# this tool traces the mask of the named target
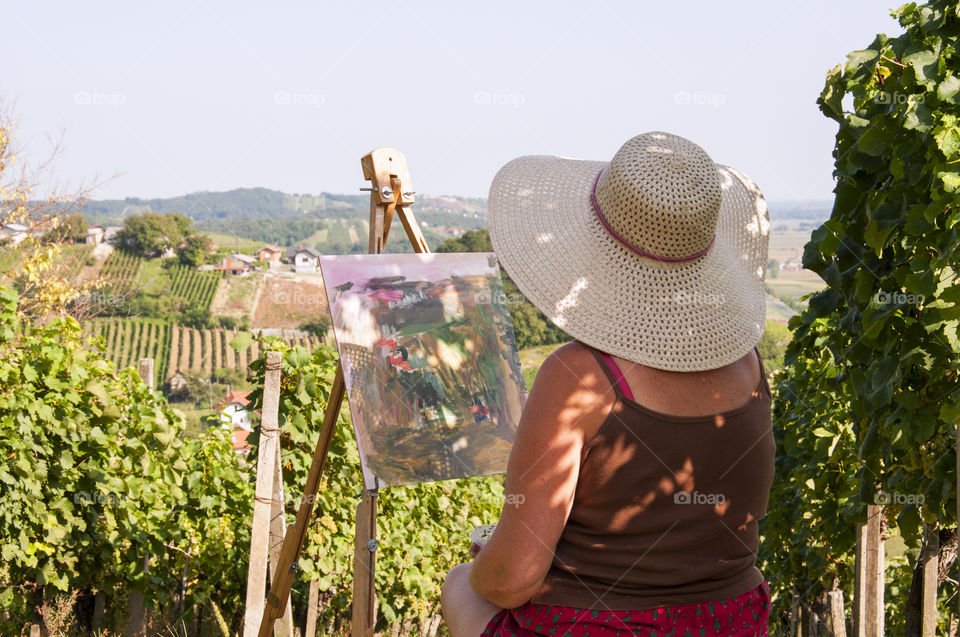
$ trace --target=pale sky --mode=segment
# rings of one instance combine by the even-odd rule
[[[779,2],[500,1],[466,2],[213,2],[55,2],[0,0],[1,97],[14,102],[28,159],[42,156],[47,134],[65,128],[67,149],[56,166],[57,175],[72,182],[121,170],[124,174],[95,193],[94,198],[156,197],[261,186],[293,193],[354,193],[364,184],[358,158],[378,146],[393,146],[405,152],[417,192],[485,197],[492,177],[504,163],[519,155],[540,153],[607,161],[630,136],[657,129],[677,133],[702,145],[716,162],[731,165],[753,177],[770,201],[831,198],[834,125],[814,104],[829,68],[844,61],[847,52],[868,46],[877,32],[901,33],[885,2],[806,0]]]

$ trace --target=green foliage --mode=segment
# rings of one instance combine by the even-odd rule
[[[494,252],[487,229],[467,231],[458,237],[448,240],[436,248],[435,252],[446,252],[450,253],[459,252]]]
[[[240,608],[244,578],[252,489],[224,431],[215,430],[196,441],[183,442],[183,417],[144,384],[131,367],[118,371],[103,355],[103,348],[85,348],[78,323],[69,317],[37,326],[21,322],[17,313],[17,294],[0,287],[0,453],[6,459],[0,470],[0,546],[5,572],[0,594],[0,605],[6,613],[0,623],[2,634],[15,634],[34,610],[35,591],[102,591],[115,600],[130,590],[143,591],[149,604],[171,607],[184,565],[184,553],[191,554],[184,609],[215,599],[232,608]],[[151,556],[149,573],[142,572],[143,556]]]
[[[212,247],[212,243],[208,236],[200,234],[192,234],[184,238],[183,242],[178,248],[177,252],[180,263],[186,266],[196,267],[205,263],[207,255]]]
[[[308,322],[301,325],[299,329],[307,331],[321,339],[325,338],[332,324],[330,318],[325,315],[321,315]]]
[[[170,269],[170,280],[169,287],[165,287],[160,296],[169,295],[178,300],[182,309],[209,309],[223,275],[222,271],[199,271],[194,267],[179,264]]]
[[[100,287],[95,293],[94,299],[100,302],[104,314],[121,314],[130,311],[129,302],[136,289],[143,266],[143,259],[131,253],[117,250],[110,255],[105,262],[100,274],[102,282]]]
[[[192,232],[192,220],[180,214],[161,214],[153,212],[146,212],[141,214],[129,216],[124,221],[123,228],[117,233],[116,244],[125,250],[137,256],[152,257],[160,256],[164,251],[177,247],[182,238]]]
[[[780,272],[780,263],[777,259],[771,259],[768,263],[766,269],[767,277],[772,279],[778,277]]]
[[[442,582],[451,567],[470,559],[468,534],[476,525],[496,522],[499,517],[503,496],[502,475],[392,488],[379,493],[377,518],[379,546],[377,556],[376,584],[379,603],[379,629],[384,629],[399,618],[424,618],[439,611],[439,598]],[[332,441],[305,550],[299,562],[301,576],[295,589],[297,604],[306,598],[306,582],[318,577],[324,606],[320,619],[335,617],[342,627],[349,620],[356,499],[363,487],[358,453],[345,402]],[[283,353],[280,423],[282,430],[282,461],[286,493],[291,495],[287,509],[288,524],[293,520],[320,430],[335,368],[335,350],[321,345],[310,353],[301,347],[290,348],[274,339],[265,340]],[[253,366],[257,385],[263,388],[263,358]],[[262,389],[250,396],[261,407]],[[249,440],[256,446],[259,436],[256,430]]]
[[[179,318],[179,323],[187,327],[192,327],[198,329],[209,329],[214,327],[214,321],[208,308],[191,308],[183,311]]]
[[[543,345],[547,345],[569,341],[569,335],[549,321],[543,313],[527,300],[505,270],[501,270],[505,295],[515,335],[516,342],[519,349]],[[467,231],[457,238],[448,240],[437,247],[435,252],[492,252],[493,249],[487,229]]]
[[[89,226],[87,220],[79,212],[65,217],[59,223],[57,227],[50,230],[43,236],[42,243],[83,242],[86,240],[86,236]]]
[[[233,368],[219,368],[212,374],[211,379],[213,382],[231,386],[231,389],[238,390],[249,384],[247,380],[247,376],[244,370]]]
[[[758,350],[766,371],[769,374],[782,368],[784,352],[791,338],[790,330],[783,324],[767,319],[764,333],[757,345]]]
[[[955,279],[960,245],[960,78],[960,24],[957,1],[936,0],[923,5],[907,4],[894,12],[906,32],[898,37],[878,36],[868,48],[850,53],[847,64],[830,70],[819,104],[823,113],[839,123],[835,151],[836,198],[831,218],[814,232],[804,251],[803,266],[819,274],[829,287],[809,298],[809,308],[790,322],[795,336],[785,355],[786,372],[779,389],[776,410],[779,450],[774,514],[765,522],[767,564],[790,563],[780,582],[772,577],[783,602],[792,584],[798,591],[823,590],[835,574],[847,585],[853,544],[851,523],[864,520],[866,504],[881,503],[880,491],[905,496],[887,503],[886,516],[913,550],[919,546],[923,522],[949,527],[957,525],[955,435],[960,412],[958,357],[960,353],[960,283]],[[887,629],[894,634],[902,623],[904,598]],[[842,98],[852,96],[852,112],[843,111]]]

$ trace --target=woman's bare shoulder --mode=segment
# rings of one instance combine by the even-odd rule
[[[574,385],[579,385],[584,373],[590,373],[599,371],[595,356],[588,346],[578,341],[574,340],[563,345],[552,352],[541,366],[541,370],[546,368],[548,372],[561,373],[565,370],[572,372],[571,381]]]
[[[607,394],[608,384],[599,364],[589,347],[578,341],[573,341],[560,347],[550,354],[538,370],[533,392],[550,393],[556,396],[576,393],[582,400],[588,395],[603,396]]]
[[[563,427],[581,429],[588,437],[592,435],[607,416],[614,403],[613,392],[608,391],[609,384],[589,347],[576,340],[560,347],[550,354],[539,369],[525,409],[529,422],[536,422],[553,431]]]

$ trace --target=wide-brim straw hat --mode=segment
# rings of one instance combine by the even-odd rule
[[[749,178],[732,168],[714,163],[704,150],[689,140],[669,133],[651,132],[629,139],[609,162],[546,156],[524,156],[511,161],[496,174],[489,193],[488,212],[491,241],[498,258],[521,292],[556,325],[574,338],[600,350],[657,369],[688,372],[719,368],[743,357],[759,342],[765,328],[765,278],[769,235],[769,213],[762,193]]]

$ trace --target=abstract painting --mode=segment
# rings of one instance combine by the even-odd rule
[[[350,412],[358,444],[366,488],[371,489],[504,472],[526,395],[522,371],[496,256],[492,253],[450,254],[381,254],[320,257],[320,264],[345,381]]]

